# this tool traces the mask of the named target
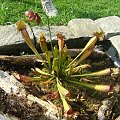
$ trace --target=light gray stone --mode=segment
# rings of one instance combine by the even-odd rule
[[[110,37],[109,39],[118,52],[120,58],[120,35],[115,35],[117,36]]]
[[[0,120],[20,120],[17,118],[3,113],[0,113]]]
[[[24,43],[24,41],[22,37],[20,32],[17,31],[15,24],[11,24],[13,25],[0,26],[0,47],[3,46],[7,46],[11,45]],[[32,35],[30,31],[30,29],[31,28],[27,27],[29,29],[27,29],[30,34],[30,37],[32,37]]]
[[[4,71],[0,70],[0,88],[2,88],[6,93],[10,94],[12,91],[13,94],[17,94],[18,95],[19,93],[19,96],[25,96],[26,92],[24,89],[23,83],[22,85],[18,80],[17,82],[16,78],[12,75],[10,75],[6,72],[2,72]]]
[[[68,24],[68,25],[70,29],[76,38],[77,37],[86,37],[84,36],[88,37],[92,37],[93,36],[93,32],[100,32],[100,29],[92,19],[85,19],[81,18],[83,19],[74,19],[69,21]]]
[[[28,50],[28,47],[25,43],[22,37],[20,32],[18,31],[17,30],[15,24],[11,24],[13,25],[9,25],[1,26],[0,29],[0,54],[4,54],[9,53],[7,54],[16,53],[17,55],[18,51],[20,52],[24,51],[22,50],[27,48]],[[29,33],[31,38],[33,37],[31,31],[29,27],[27,27],[27,29]]]
[[[105,35],[107,39],[111,37],[112,36],[120,34],[120,18],[116,16],[108,16],[110,17],[106,17],[95,20],[95,21],[98,25],[105,33]]]
[[[59,32],[64,34],[66,38],[65,44],[67,44],[68,48],[82,48],[90,38],[91,37],[93,36],[93,32],[100,32],[101,30],[101,29],[106,33],[106,37],[108,38],[111,36],[115,35],[120,34],[120,18],[116,16],[111,16],[109,17],[101,18],[94,21],[91,19],[75,19],[71,20],[68,22],[68,26],[50,26],[53,43],[56,43],[56,34]],[[21,33],[16,30],[16,28],[15,24],[11,24],[13,25],[0,26],[0,54],[4,54],[8,53],[9,55],[9,52],[13,54],[14,52],[19,51],[19,53],[24,51],[25,52],[31,52],[31,51],[24,41],[21,35]],[[33,30],[37,39],[39,38],[40,33],[44,33],[49,44],[49,34],[48,27],[46,26],[41,26],[43,27],[38,26],[34,26],[36,27],[33,27]],[[32,40],[33,36],[29,26],[27,24],[27,29],[29,34]],[[38,43],[37,46],[38,47],[39,47]]]
[[[61,34],[65,35],[66,40],[72,38],[74,38],[74,36],[70,30],[69,30],[68,26],[50,26],[52,38],[52,40],[57,40],[56,34],[59,33],[63,33]],[[41,33],[45,35],[48,42],[50,39],[50,35],[49,30],[47,26],[39,27],[40,26],[36,26],[32,28],[34,29],[33,30],[35,34],[36,38],[39,38],[40,34]]]
[[[20,32],[17,31],[16,28],[15,24],[11,24],[13,25],[0,26],[0,54],[6,54],[6,52],[11,54],[12,52],[12,54],[16,52],[17,54],[17,50],[18,52],[27,51],[25,52],[30,51],[29,47],[27,46],[22,37]],[[74,37],[72,33],[70,31],[68,27],[69,26],[50,26],[52,35],[52,39],[53,41],[57,39],[56,36],[57,33],[60,32],[64,34],[66,38],[66,40]],[[48,42],[50,42],[49,39],[49,34],[48,27],[44,26],[41,27],[37,26],[32,28],[34,29],[33,30],[35,34],[36,40],[39,38],[40,33],[42,33],[46,35],[46,38]],[[33,39],[33,35],[29,26],[27,24],[27,30],[29,34],[31,39]]]

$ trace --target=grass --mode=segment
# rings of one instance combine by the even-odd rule
[[[78,0],[80,1],[76,0],[53,0],[59,12],[58,16],[53,18],[51,18],[51,25],[67,25],[68,21],[75,18],[87,18],[96,19],[102,17],[115,15],[120,16],[120,10],[119,8],[120,4],[120,0]],[[38,12],[42,11],[42,7],[40,3],[40,0],[0,0],[0,25],[10,24],[14,23],[20,19],[23,19],[24,17],[24,12],[29,9],[31,9],[37,12]],[[45,18],[44,16],[43,18],[43,24],[45,24],[46,23]]]

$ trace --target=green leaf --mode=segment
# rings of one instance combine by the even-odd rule
[[[97,37],[95,36],[91,38],[86,45],[80,54],[68,65],[68,67],[75,63],[78,58],[79,58],[79,59],[75,65],[76,66],[77,65],[85,59],[90,55],[94,46],[97,41]]]
[[[66,80],[69,82],[83,86],[88,88],[96,90],[102,92],[109,92],[113,90],[111,86],[107,85],[98,85],[90,84],[79,81]]]
[[[41,62],[44,62],[42,58],[36,49],[33,43],[31,38],[30,37],[28,32],[27,31],[26,26],[24,21],[20,20],[17,22],[16,23],[17,30],[21,31],[22,36],[24,40],[31,49],[35,54],[38,59],[40,59]]]
[[[55,71],[57,74],[58,76],[59,72],[59,59],[58,58],[54,58],[52,64],[52,71]]]
[[[75,81],[69,80],[65,80],[68,82],[76,84],[89,88],[94,89],[95,87],[96,86],[92,84],[88,84],[80,81],[77,81],[73,80]]]
[[[75,75],[71,75],[71,77],[77,77],[90,76],[102,76],[115,74],[119,74],[119,69],[117,68],[109,68],[95,72],[85,74]]]
[[[39,68],[35,68],[35,69],[39,74],[47,76],[52,76],[52,75],[41,70]]]
[[[70,66],[68,70],[68,74],[69,76],[73,74],[73,66]]]
[[[45,51],[45,53],[46,59],[50,68],[51,68],[51,58],[50,51]]]
[[[54,46],[53,55],[54,58],[58,58],[59,54],[59,52],[57,46]]]
[[[59,82],[58,80],[57,85],[57,86],[61,94],[65,97],[69,94],[69,91],[62,86]]]
[[[67,92],[69,91],[63,87],[59,84],[58,78],[56,78],[57,82],[57,86],[60,96],[61,99],[63,104],[64,110],[64,112],[68,113],[66,112],[68,111],[72,108],[70,106],[65,99],[64,92],[68,91]]]
[[[66,45],[62,50],[61,57],[61,59],[62,63],[66,62],[66,58],[68,57],[68,50]]]

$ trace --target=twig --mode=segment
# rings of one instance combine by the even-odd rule
[[[9,62],[13,64],[26,65],[26,64],[29,65],[33,65],[37,62],[40,62],[38,58],[37,60],[37,57],[34,55],[29,55],[15,56],[1,55],[0,56],[0,61],[4,61]],[[83,50],[81,49],[68,49],[68,53],[71,57],[75,57]],[[103,53],[99,53],[95,51],[95,52],[92,53],[91,56],[97,58],[98,56],[99,60],[101,56],[102,60],[106,55]],[[44,59],[44,55],[42,53],[40,54],[43,59]],[[52,55],[51,53],[51,57],[52,59]]]

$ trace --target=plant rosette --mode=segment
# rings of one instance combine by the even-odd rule
[[[60,33],[57,34],[58,44],[53,47],[52,43],[50,27],[48,23],[48,28],[50,36],[51,44],[51,50],[53,51],[48,51],[47,45],[46,38],[44,34],[40,34],[39,41],[41,49],[43,53],[44,57],[41,57],[39,53],[36,49],[26,29],[26,24],[23,20],[19,20],[16,24],[17,30],[21,32],[23,38],[27,44],[35,54],[42,64],[42,67],[33,69],[31,69],[39,75],[37,76],[32,77],[19,74],[15,74],[16,78],[23,82],[41,82],[49,84],[53,83],[55,87],[58,92],[62,102],[64,110],[63,111],[65,117],[70,116],[71,116],[75,113],[71,106],[68,103],[70,95],[69,89],[65,88],[66,83],[67,84],[72,84],[72,85],[76,84],[84,87],[87,88],[93,89],[100,92],[105,92],[109,93],[114,91],[114,87],[110,85],[93,84],[88,82],[83,82],[79,80],[83,78],[83,77],[92,76],[92,77],[97,76],[110,75],[119,73],[119,69],[117,68],[109,68],[95,72],[89,73],[82,73],[83,70],[91,66],[87,64],[82,64],[82,63],[93,51],[95,45],[97,41],[102,39],[103,41],[104,33],[102,30],[100,33],[96,32],[94,34],[92,38],[91,38],[83,49],[78,56],[73,59],[68,55],[68,51],[67,47],[64,43],[65,39],[65,36]],[[39,25],[41,21],[41,17],[36,13],[30,10],[26,12],[25,13],[25,14],[28,18],[29,22],[32,22],[34,19]],[[53,57],[51,58],[51,53]],[[49,19],[48,22],[49,24]]]

